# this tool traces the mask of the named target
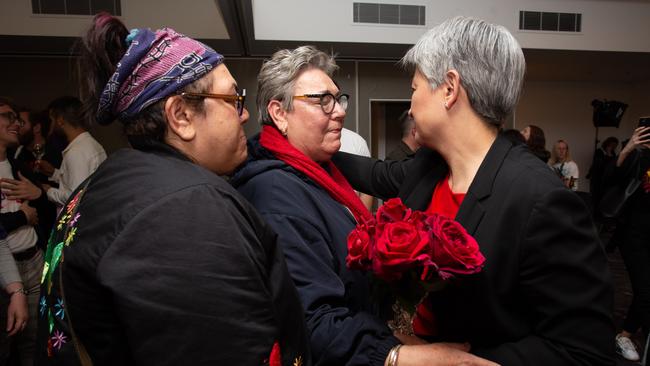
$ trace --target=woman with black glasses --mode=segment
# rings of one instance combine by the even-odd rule
[[[311,337],[310,341],[314,365],[396,365],[389,355],[401,343],[378,315],[379,304],[371,298],[369,277],[359,271],[349,270],[346,266],[347,236],[357,223],[367,221],[371,215],[346,180],[331,162],[331,157],[339,150],[341,133],[348,104],[348,95],[341,92],[332,78],[337,66],[333,58],[311,46],[305,46],[292,50],[279,50],[263,65],[258,78],[258,110],[264,125],[261,134],[249,140],[249,159],[246,165],[237,172],[231,181],[237,188],[256,208],[265,220],[278,234],[290,272],[301,299]],[[478,358],[454,349],[453,359],[478,360]],[[427,365],[438,365],[436,358],[419,357],[419,361]],[[417,361],[400,356],[400,363],[418,365]],[[427,350],[442,349],[440,345],[404,346],[421,347]],[[433,354],[421,352],[420,356]]]
[[[314,363],[319,365],[382,364],[389,350],[398,343],[385,323],[371,313],[368,283],[360,273],[346,269],[345,260],[347,253],[346,236],[354,227],[356,221],[370,215],[354,192],[330,162],[331,156],[338,151],[348,100],[331,79],[337,66],[333,58],[309,45],[292,50],[280,50],[262,66],[258,79],[258,110],[264,125],[261,134],[249,140],[249,161],[230,181],[258,210],[269,225],[278,233],[288,266],[301,298],[310,332]]]

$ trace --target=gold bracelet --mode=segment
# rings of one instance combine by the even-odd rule
[[[399,355],[399,351],[402,346],[402,344],[398,344],[391,349],[387,357],[387,361],[386,366],[397,366],[398,357]]]

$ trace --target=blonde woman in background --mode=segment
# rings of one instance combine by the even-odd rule
[[[571,158],[569,151],[569,147],[567,142],[560,139],[554,145],[550,161],[548,163],[561,178],[565,185],[572,190],[577,191],[578,187],[579,170],[577,165]]]

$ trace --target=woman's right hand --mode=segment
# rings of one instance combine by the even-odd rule
[[[630,151],[640,146],[647,147],[645,148],[650,148],[650,127],[639,127],[636,128],[629,141],[623,149],[624,150],[628,150]]]
[[[616,163],[617,166],[621,166],[624,161],[630,153],[638,147],[642,146],[646,148],[650,148],[650,127],[637,127],[627,143],[620,152],[619,156]]]
[[[498,364],[493,362],[468,353],[470,346],[469,344],[449,343],[434,343],[423,345],[404,345],[399,350],[397,366],[450,366],[454,365],[473,366],[498,366]]]

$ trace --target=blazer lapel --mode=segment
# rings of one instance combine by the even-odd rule
[[[466,229],[469,234],[473,236],[485,213],[485,209],[483,203],[491,194],[493,190],[496,177],[503,162],[507,154],[512,147],[512,143],[505,138],[499,135],[491,147],[483,161],[457,213],[456,220]]]

